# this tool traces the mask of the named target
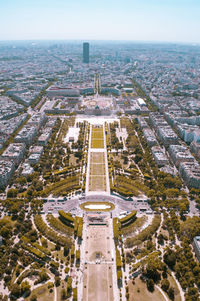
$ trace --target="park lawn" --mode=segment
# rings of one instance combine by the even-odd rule
[[[114,189],[119,193],[123,195],[130,196],[138,196],[147,193],[149,189],[147,186],[140,181],[138,180],[133,180],[128,177],[124,176],[120,175],[122,176],[117,175],[114,182]]]
[[[173,277],[172,276],[168,276],[168,279],[170,283],[170,287],[171,285],[174,289],[174,297],[175,295],[174,301],[181,301],[181,298],[179,290],[177,285]]]
[[[64,179],[57,182],[51,184],[43,188],[43,189],[42,193],[46,195],[52,194],[54,195],[58,195],[58,194],[63,192],[68,191],[75,189],[77,189],[79,185],[79,174],[75,174],[77,175],[72,177],[68,176]]]
[[[102,139],[92,139],[91,142],[91,148],[104,148],[104,140]]]
[[[7,225],[12,227],[13,229],[16,223],[16,221],[12,220],[11,216],[5,216],[2,218],[0,218],[1,224],[1,226]]]
[[[50,289],[48,289],[48,282],[47,284],[41,285],[41,286],[37,288],[32,291],[29,297],[25,298],[26,301],[30,301],[31,300],[31,296],[36,295],[37,297],[37,301],[54,301],[54,288],[52,288],[53,290],[50,294]]]
[[[166,301],[160,292],[155,286],[155,289],[153,293],[152,293],[147,290],[146,283],[141,281],[138,277],[136,280],[135,278],[135,285],[132,284],[132,281],[129,281],[129,285],[128,283],[129,288],[130,300],[139,301]]]
[[[52,252],[53,250],[54,252],[55,248],[56,245],[45,237],[44,238],[46,241],[47,239],[47,245],[48,243],[47,249]]]
[[[26,198],[27,196],[27,192],[25,191],[26,192],[18,193],[17,196],[19,198]]]
[[[122,158],[122,154],[120,153],[116,154],[116,153],[113,154],[114,158],[114,161],[119,161],[121,165],[122,169],[127,169],[129,165],[130,161],[129,163],[129,160],[127,164],[124,164],[124,159]]]
[[[105,170],[105,164],[91,164],[90,169],[90,175],[105,175],[106,171]]]
[[[69,165],[69,166],[73,165],[71,166],[76,166],[77,164],[77,158],[73,155],[75,154],[70,154]]]
[[[90,160],[91,164],[98,164],[96,163],[101,164],[99,163],[104,164],[105,164],[105,157],[103,152],[91,152]]]
[[[143,216],[138,218],[132,223],[132,224],[126,227],[121,229],[121,232],[124,236],[129,235],[142,227],[148,219],[147,216]]]
[[[106,191],[106,176],[91,176],[90,174],[89,179],[89,191]]]
[[[169,232],[168,231],[161,228],[160,234],[161,234],[165,236],[169,239]]]
[[[57,290],[57,299],[58,301],[62,300],[62,296],[61,295],[63,287],[66,291],[67,289],[67,282],[63,280],[61,282],[61,285],[56,288]],[[66,300],[68,300],[67,298]]]
[[[92,139],[103,139],[104,138],[103,134],[103,130],[100,130],[96,131],[98,130],[93,130],[92,133]]]
[[[57,251],[53,251],[52,253],[54,256],[55,263],[56,261],[57,263],[56,259],[58,256],[59,260],[61,260],[65,261],[65,258],[63,254],[63,250],[61,247],[61,250]]]

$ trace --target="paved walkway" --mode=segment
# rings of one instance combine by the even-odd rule
[[[105,218],[107,226],[91,226],[88,218],[88,214],[85,214],[84,218],[83,233],[83,239],[81,249],[81,262],[79,279],[82,281],[82,286],[79,290],[80,295],[80,300],[87,301],[99,300],[100,301],[115,301],[119,300],[119,291],[117,285],[116,265],[115,252],[115,247],[113,237],[112,219],[109,213],[103,213],[101,214],[108,217]],[[88,161],[86,177],[86,197],[99,196],[110,196],[110,190],[106,143],[105,127],[104,122],[100,124],[103,126],[104,145],[101,149],[91,148],[92,126],[96,124],[93,122],[90,126],[89,148],[88,153]],[[91,157],[91,153],[104,154],[104,158],[106,185],[106,189],[101,191],[92,191],[89,189],[90,185],[89,184],[91,179],[90,175]],[[99,259],[95,258],[97,253],[101,254]],[[96,126],[98,124],[97,120]],[[100,162],[96,164],[102,163]]]

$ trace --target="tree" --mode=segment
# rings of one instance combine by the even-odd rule
[[[20,286],[16,283],[12,285],[11,294],[12,295],[17,298],[20,297],[21,293],[21,291]]]
[[[192,299],[193,300],[199,300],[197,299],[199,295],[198,289],[194,287],[189,287],[188,290],[187,295],[188,293],[188,297],[189,295]]]
[[[154,290],[154,281],[152,279],[148,279],[147,282],[147,289],[151,292],[155,291]]]
[[[22,185],[26,184],[27,180],[26,181],[26,177],[20,177],[16,179],[16,183],[20,183],[18,184]]]
[[[7,195],[8,198],[12,198],[16,197],[18,193],[18,189],[16,189],[12,188],[8,190]]]
[[[23,295],[25,293],[28,295],[30,292],[30,285],[28,281],[24,281],[23,283],[22,281],[21,288],[21,294]]]
[[[170,249],[168,249],[164,255],[164,262],[172,269],[174,269],[174,267],[176,263],[176,255],[174,251]]]
[[[36,295],[32,295],[30,299],[30,301],[37,301],[37,296]]]
[[[56,287],[60,286],[60,282],[61,280],[59,276],[55,276],[55,285]]]
[[[67,293],[65,289],[63,288],[61,291],[61,299],[64,300],[67,298]]]
[[[5,225],[0,231],[1,236],[6,239],[9,238],[10,235],[12,231],[10,231],[12,230],[7,227]]]
[[[168,291],[169,298],[172,300],[174,300],[174,288],[172,287],[170,287]]]
[[[48,243],[46,239],[42,238],[41,240],[42,244],[43,247],[48,248]]]
[[[163,279],[161,282],[161,287],[166,293],[168,291],[170,284],[168,280],[169,279]]]
[[[43,270],[42,270],[39,275],[40,279],[40,282],[47,281],[49,278],[48,274]]]
[[[143,156],[139,154],[137,154],[134,159],[135,163],[138,164],[143,158]]]
[[[68,246],[64,246],[64,256],[67,256],[69,254],[70,248]]]

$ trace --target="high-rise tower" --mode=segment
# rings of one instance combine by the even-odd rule
[[[83,42],[83,63],[89,63],[89,43],[85,42],[84,44]]]

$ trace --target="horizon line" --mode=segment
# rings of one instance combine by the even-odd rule
[[[126,43],[124,42],[133,43],[143,43],[152,44],[150,43],[157,44],[182,44],[197,46],[195,45],[200,45],[200,42],[196,42],[178,41],[169,41],[163,40],[165,41],[157,40],[140,40],[118,39],[105,39],[107,40],[99,39],[56,39],[48,39],[44,38],[42,39],[38,38],[40,39],[5,39],[7,40],[2,39],[2,41],[0,38],[0,43],[5,42],[51,42],[55,41],[62,42],[60,41],[71,42],[82,42],[86,41],[91,42],[121,42]]]

